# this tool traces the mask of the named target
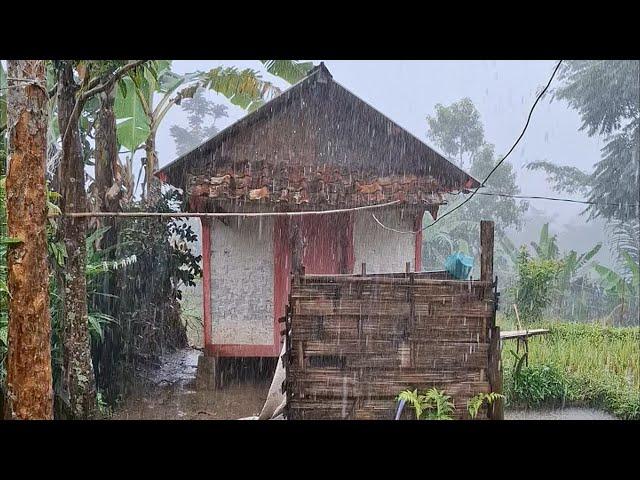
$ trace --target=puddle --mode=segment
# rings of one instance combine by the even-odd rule
[[[505,420],[615,420],[617,418],[604,411],[590,408],[574,407],[568,407],[561,409],[544,409],[540,410],[526,409],[505,410]]]
[[[198,391],[195,386],[198,357],[202,353],[197,349],[187,348],[165,355],[162,359],[160,367],[139,372],[137,384],[129,395],[113,414],[112,419],[121,420],[133,419],[154,420],[191,420],[236,419],[257,415],[261,410],[267,395],[271,380],[270,375],[262,375],[257,378],[246,378],[226,385],[215,391]]]

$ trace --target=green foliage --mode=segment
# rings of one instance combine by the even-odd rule
[[[136,94],[134,81],[130,78],[125,78],[120,81],[121,88],[117,90],[114,106],[114,112],[118,120],[116,128],[118,142],[123,146],[130,151],[134,151],[137,147],[146,141],[150,133],[150,120],[143,107],[140,99]]]
[[[518,277],[515,289],[515,299],[523,319],[527,324],[540,321],[544,310],[551,303],[553,290],[555,281],[561,271],[562,263],[552,259],[532,258],[523,246],[518,256],[516,267]]]
[[[132,159],[137,150],[141,148],[150,136],[154,136],[167,113],[175,105],[181,105],[183,100],[195,98],[202,89],[208,89],[225,97],[233,104],[250,112],[281,93],[280,89],[271,82],[262,78],[260,72],[252,69],[238,69],[234,67],[217,67],[205,72],[200,71],[183,74],[177,74],[171,70],[171,62],[166,60],[149,61],[144,68],[137,69],[130,75],[119,82],[114,109],[117,117],[117,134],[119,143],[129,151]],[[289,81],[297,79],[310,68],[311,64],[290,60],[264,60],[268,72]],[[214,133],[211,128],[197,133],[200,141]],[[176,131],[178,136],[186,132]]]
[[[181,105],[183,110],[188,113],[188,119],[189,129],[176,125],[172,125],[170,129],[170,133],[173,138],[176,145],[176,154],[181,155],[196,147],[217,133],[218,129],[216,125],[216,119],[227,117],[227,107],[223,105],[217,104],[207,99],[204,95],[204,90],[199,89],[192,98],[185,101]]]
[[[411,406],[415,412],[416,420],[421,419],[423,411],[422,404],[423,406],[422,395],[418,395],[418,390],[416,389],[412,391],[410,390],[405,390],[399,393],[396,401],[405,401],[407,405]]]
[[[467,408],[471,418],[475,419],[481,407],[485,404],[490,405],[499,399],[503,399],[506,397],[504,395],[494,392],[490,392],[488,393],[480,393],[471,398],[467,403]]]
[[[557,243],[557,235],[549,235],[549,224],[545,223],[542,228],[540,233],[539,242],[530,242],[538,258],[542,260],[554,260],[558,258],[559,250]]]
[[[571,285],[572,281],[580,276],[585,268],[589,265],[589,261],[600,251],[602,244],[599,243],[586,252],[579,254],[576,251],[572,250],[562,258],[562,267],[558,279],[559,287],[562,291],[566,291]]]
[[[280,89],[268,81],[263,80],[259,72],[252,69],[246,69],[240,70],[234,67],[217,67],[203,74],[202,81],[202,86],[222,95],[228,98],[231,103],[249,111],[253,110],[259,106],[265,101],[267,101],[281,93]]]
[[[596,61],[578,60],[565,61],[560,73],[560,78],[563,82],[562,86],[558,87],[554,93],[554,97],[568,102],[569,106],[578,111],[583,122],[581,129],[586,131],[591,136],[596,134],[609,135],[623,126],[625,119],[638,118],[640,114],[640,105],[637,94],[640,87],[640,60],[600,60]]]
[[[435,105],[435,116],[426,116],[429,127],[428,136],[443,149],[445,154],[451,157],[457,158],[461,167],[464,165],[463,155],[473,156],[484,143],[484,132],[479,113],[470,98],[464,98],[446,107],[439,103]]]
[[[607,295],[612,299],[615,305],[610,314],[611,318],[619,317],[621,325],[624,319],[625,311],[630,318],[637,320],[640,291],[640,267],[631,257],[627,252],[623,252],[622,256],[625,262],[625,268],[629,274],[622,275],[608,268],[601,265],[596,265],[595,270],[599,274]]]
[[[0,167],[0,174],[5,174],[4,167],[6,160],[6,141],[7,119],[7,101],[6,92],[7,82],[6,73],[1,63],[0,64],[0,163],[3,167]]]
[[[412,391],[410,390],[405,390],[400,393],[397,398],[398,401],[404,400],[414,410],[417,420],[451,420],[454,412],[455,405],[451,400],[451,396],[446,395],[444,391],[440,391],[435,388],[431,388],[421,395],[417,389]]]
[[[535,171],[545,171],[548,177],[547,180],[551,182],[553,190],[560,192],[565,192],[570,194],[579,193],[587,194],[592,180],[590,175],[575,167],[567,166],[560,166],[548,161],[535,161],[524,165],[527,169]]]
[[[640,140],[640,104],[637,93],[640,88],[640,60],[593,61],[574,60],[564,62],[560,77],[564,83],[554,91],[554,98],[564,100],[579,113],[582,120],[581,129],[587,131],[588,135],[603,135],[607,142],[602,151],[602,159],[596,164],[595,169],[586,182],[586,174],[571,168],[551,167],[540,162],[539,166],[552,175],[557,189],[568,191],[575,190],[575,180],[583,181],[587,187],[589,200],[599,204],[587,207],[591,219],[601,216],[607,219],[625,220],[637,218],[640,210],[636,207],[624,207],[605,203],[617,204],[635,203],[640,185],[639,161],[637,147]]]
[[[566,395],[566,383],[560,369],[553,365],[545,365],[537,365],[525,366],[516,373],[513,378],[509,398],[514,402],[525,402],[531,406],[536,407],[546,403],[550,403],[558,401],[564,402]]]
[[[627,274],[631,273],[625,255],[626,254],[631,258],[636,265],[640,263],[640,217],[633,219],[628,219],[624,221],[618,221],[610,222],[607,227],[610,236],[611,242],[614,247],[617,258],[618,267],[623,273]]]
[[[294,84],[303,79],[313,67],[313,62],[303,62],[292,60],[260,60],[265,66],[268,73],[275,75],[283,79],[289,83]]]
[[[548,323],[536,325],[551,330],[547,335],[532,337],[529,341],[529,367],[522,367],[518,374],[517,363],[510,360],[511,350],[503,347],[504,389],[509,405],[533,406],[550,405],[584,405],[596,408],[602,408],[622,419],[640,419],[640,328],[616,328],[574,323]]]
[[[479,236],[479,220],[494,220],[496,230],[496,242],[495,269],[500,275],[511,266],[514,249],[505,232],[508,227],[520,228],[523,216],[528,208],[528,203],[505,197],[476,195],[461,208],[426,230],[423,239],[425,266],[429,269],[441,269],[447,256],[456,251],[465,251],[478,258],[480,253]],[[486,142],[479,114],[469,99],[465,99],[446,107],[439,104],[436,108],[436,116],[427,118],[429,126],[429,136],[447,155],[457,155],[462,166],[465,153],[470,161],[470,174],[476,178],[484,179],[498,161],[493,145]],[[487,185],[492,191],[512,195],[520,193],[513,167],[508,161],[501,164],[488,181]],[[449,203],[438,212],[441,216],[454,209],[466,199],[460,195],[448,199]],[[425,224],[433,220],[429,217],[425,217]]]
[[[509,307],[515,302],[528,321],[539,321],[544,312],[556,312],[566,318],[581,321],[597,318],[605,312],[607,300],[591,274],[592,260],[602,248],[601,244],[594,245],[590,250],[580,253],[573,250],[561,254],[557,242],[557,236],[550,233],[548,224],[544,224],[541,230],[538,242],[530,242],[536,257],[530,258],[525,248],[524,258],[521,250],[515,260],[518,276],[515,286],[507,292],[511,297],[507,303]],[[527,317],[533,314],[533,318]]]
[[[490,220],[494,221],[497,234],[499,238],[506,238],[505,229],[510,228],[519,229],[522,225],[522,219],[529,206],[528,202],[512,198],[495,196],[484,196],[480,195],[472,198],[465,207],[467,218]],[[498,193],[513,195],[521,193],[517,180],[517,175],[511,163],[506,160],[491,176],[486,183],[487,190]],[[482,181],[491,171],[499,160],[493,145],[486,143],[474,156],[470,171],[471,175]]]

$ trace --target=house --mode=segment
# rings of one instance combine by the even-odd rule
[[[303,266],[306,273],[345,274],[359,273],[363,262],[370,273],[404,272],[408,261],[416,272],[421,270],[421,233],[409,234],[391,231],[420,231],[425,210],[435,218],[446,193],[465,191],[479,186],[478,181],[335,81],[322,63],[291,88],[160,170],[157,174],[161,180],[183,190],[188,212],[291,212],[351,210],[339,213],[320,215],[202,218],[203,280],[203,304],[205,355],[215,357],[278,357],[281,348],[280,319],[285,315],[291,272]],[[395,204],[375,210],[352,210],[360,207],[391,203]]]

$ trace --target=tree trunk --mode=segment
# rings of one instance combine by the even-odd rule
[[[115,88],[110,89],[99,94],[100,108],[97,113],[95,144],[95,192],[97,199],[99,211],[108,212],[116,212],[121,210],[123,171],[120,167],[116,128],[116,120],[114,112]],[[113,372],[114,345],[112,329],[105,328],[103,335],[103,341],[93,353],[97,387],[103,386],[103,393],[114,379]],[[99,249],[107,249],[117,244],[118,238],[118,219],[110,217],[94,219],[99,220],[98,226],[111,227],[105,233],[99,243]],[[92,299],[92,306],[99,311],[112,315],[117,315],[116,311],[118,299],[107,296],[98,296]],[[117,295],[121,292],[118,288],[115,275],[108,274],[104,276],[101,288],[103,292]],[[107,260],[113,260],[117,257],[114,248],[103,257]]]
[[[86,219],[80,218],[62,217],[61,232],[68,256],[66,260],[62,293],[63,301],[63,394],[68,395],[69,413],[73,418],[91,418],[96,412],[96,393],[94,372],[91,358],[88,322],[86,277]],[[86,211],[87,205],[84,177],[84,165],[78,127],[79,107],[77,115],[73,113],[78,88],[73,78],[73,69],[69,63],[65,63],[60,72],[58,82],[58,118],[60,131],[63,136],[62,155],[60,166],[61,190],[61,206],[64,213]]]
[[[9,170],[6,182],[9,236],[21,242],[11,246],[7,259],[8,265],[9,312],[7,378],[7,417],[15,419],[53,419],[53,397],[51,359],[51,327],[49,307],[46,222],[47,216],[45,177],[47,145],[48,99],[45,87],[45,60],[8,60],[8,77],[32,80],[34,84],[9,80],[8,102],[9,152]]]
[[[160,181],[154,174],[157,168],[158,160],[155,148],[156,140],[154,131],[151,131],[145,144],[146,162],[145,170],[146,198],[145,198],[147,205],[154,205],[160,200],[161,192]]]
[[[97,115],[95,143],[95,182],[99,211],[108,212],[120,211],[121,183],[118,179],[118,166],[119,162],[116,132],[116,121],[113,109],[115,97],[113,87],[108,91],[100,94],[100,108]],[[109,231],[105,234],[101,243],[101,248],[106,248],[115,244],[117,240],[116,222],[114,218],[105,217],[102,225],[111,227]]]

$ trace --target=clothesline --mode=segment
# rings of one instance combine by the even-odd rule
[[[173,218],[195,217],[204,218],[229,217],[255,217],[286,216],[323,215],[350,212],[388,207],[401,203],[400,200],[380,204],[349,208],[317,211],[276,212],[72,212],[52,215],[52,217],[62,216],[74,218],[93,217],[150,217]]]

